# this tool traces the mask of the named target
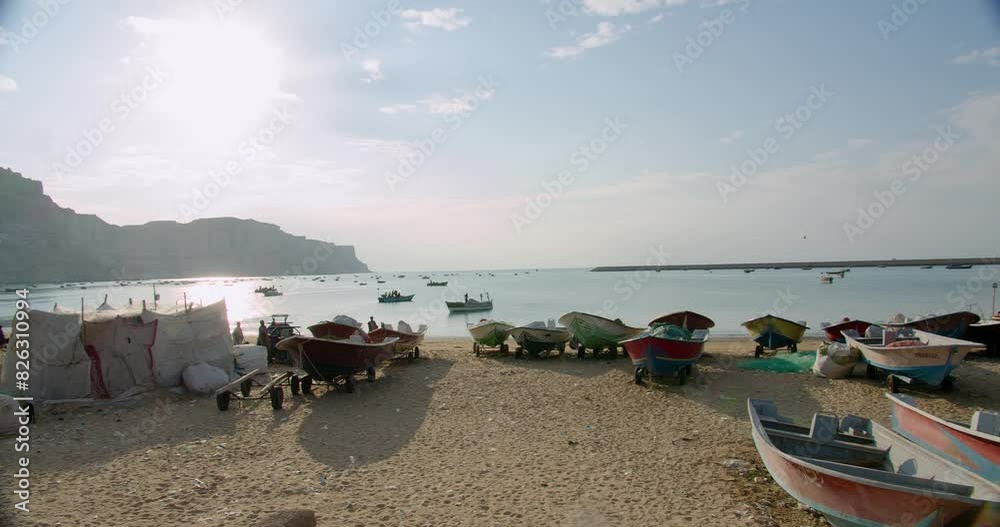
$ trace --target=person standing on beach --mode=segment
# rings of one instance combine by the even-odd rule
[[[236,328],[232,331],[232,337],[234,344],[239,345],[244,344],[244,335],[241,327],[241,323],[237,322]]]
[[[268,347],[268,338],[267,329],[264,320],[260,320],[258,332],[257,346],[263,346]]]
[[[373,331],[377,329],[378,329],[378,325],[375,320],[373,316],[370,316],[370,319],[368,323],[368,328],[369,332]]]

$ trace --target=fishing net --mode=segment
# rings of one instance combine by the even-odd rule
[[[815,351],[805,351],[794,353],[779,353],[774,356],[743,360],[735,365],[741,369],[772,372],[777,373],[802,373],[810,371],[817,355]]]

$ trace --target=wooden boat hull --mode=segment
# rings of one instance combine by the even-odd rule
[[[309,326],[308,329],[315,338],[333,339],[337,340],[342,339],[347,339],[360,331],[360,328],[345,324],[328,321],[325,321]]]
[[[526,351],[531,355],[563,348],[570,339],[572,335],[566,328],[558,327],[551,328],[547,327],[534,327],[523,326],[510,329],[510,336]]]
[[[942,315],[924,318],[903,323],[890,323],[882,324],[886,327],[901,328],[910,328],[947,337],[959,339],[964,337],[970,325],[980,321],[980,317],[972,312],[962,311]]]
[[[295,336],[277,342],[276,348],[287,353],[295,367],[304,371],[317,380],[330,381],[336,378],[362,372],[391,358],[397,338],[390,338],[378,343],[368,343],[349,340],[335,340]]]
[[[965,338],[971,341],[982,343],[987,347],[987,353],[991,355],[996,355],[1000,354],[1000,320],[989,320],[969,325]]]
[[[974,431],[967,427],[941,419],[919,409],[903,396],[892,394],[885,394],[892,402],[892,429],[911,441],[995,483],[1000,482],[1000,437]]]
[[[392,303],[409,302],[413,299],[415,295],[404,295],[406,296],[392,297],[379,297],[378,300],[381,303]]]
[[[632,337],[640,333],[642,329],[628,326],[620,322],[594,315],[576,312],[572,312],[561,316],[558,322],[567,328],[578,343],[588,348],[597,349],[615,346],[621,341]]]
[[[765,348],[773,350],[790,347],[801,342],[808,327],[789,320],[771,315],[768,315],[747,321],[742,324],[750,333],[754,341]]]
[[[388,339],[394,338],[398,339],[393,349],[397,355],[411,351],[424,341],[425,331],[421,331],[412,333],[389,329],[380,327],[368,333],[369,339],[373,342],[382,342]]]
[[[776,483],[797,500],[823,514],[832,525],[855,527],[890,526],[925,527],[950,524],[955,519],[962,525],[995,525],[1000,519],[1000,513],[995,504],[957,494],[900,486],[831,469],[813,462],[810,458],[790,455],[777,448],[768,438],[759,417],[752,407],[754,400],[748,400],[752,428],[752,437],[763,462]],[[873,423],[875,434],[883,437],[896,436],[899,446],[908,447],[905,439]],[[929,459],[934,455],[924,452],[919,459],[943,466],[948,463],[944,460],[934,461]],[[987,493],[993,501],[1000,491],[995,486]],[[954,466],[971,479],[976,476]],[[988,482],[982,479],[982,485],[989,486]],[[914,450],[921,448],[912,444]]]
[[[655,376],[668,377],[674,375],[679,369],[694,365],[701,357],[705,344],[705,340],[678,340],[654,336],[642,336],[620,342],[629,356],[634,366],[646,368],[649,373]]]
[[[882,370],[914,379],[929,385],[938,386],[957,368],[968,353],[983,348],[979,344],[947,337],[939,336],[939,343],[929,345],[906,347],[889,347],[873,345],[845,336],[848,345],[860,352],[866,362]],[[918,336],[928,333],[916,330]]]
[[[488,321],[477,324],[468,327],[468,330],[474,341],[483,346],[490,347],[498,347],[506,341],[509,336],[509,331],[515,327],[505,322],[495,321]]]
[[[827,339],[834,342],[844,342],[844,336],[841,332],[851,330],[856,331],[860,336],[864,336],[867,330],[872,324],[868,322],[859,320],[849,320],[828,326],[823,329]]]

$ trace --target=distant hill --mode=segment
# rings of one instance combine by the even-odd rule
[[[8,169],[0,169],[0,283],[87,281],[206,276],[324,274],[367,272],[369,267],[357,259],[353,246],[335,245],[285,233],[275,225],[233,218],[200,219],[186,224],[164,221],[124,227],[109,224],[94,215],[82,214],[59,206],[43,192],[41,181],[28,179]]]

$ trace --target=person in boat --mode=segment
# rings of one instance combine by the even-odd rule
[[[232,335],[233,342],[236,346],[244,343],[244,336],[243,331],[241,327],[241,322],[237,322],[236,328],[233,330]]]
[[[370,316],[370,319],[367,324],[369,332],[376,330],[379,327],[375,320],[373,316]]]

